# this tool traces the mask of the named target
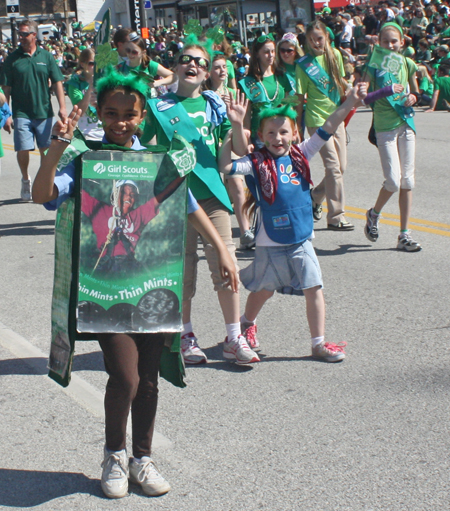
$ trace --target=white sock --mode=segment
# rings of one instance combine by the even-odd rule
[[[237,323],[225,324],[227,333],[228,341],[236,340],[241,333],[241,329],[240,322]]]
[[[254,321],[251,321],[246,318],[245,314],[243,314],[240,319],[241,324],[243,324],[254,325],[256,322],[256,317]]]
[[[319,345],[324,342],[324,336],[319,337],[311,338],[312,346],[314,348],[318,346]]]
[[[193,330],[192,324],[193,323],[189,322],[185,324],[183,324],[183,330],[181,333],[181,337],[194,331]]]

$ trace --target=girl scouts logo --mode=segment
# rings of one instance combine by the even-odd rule
[[[156,107],[159,113],[169,109],[175,105],[175,100],[171,99],[165,99],[167,100],[162,100],[157,103]]]
[[[281,175],[280,179],[282,183],[287,184],[290,182],[294,185],[300,185],[300,182],[297,178],[298,176],[298,172],[294,171],[293,170],[293,165],[288,165],[285,170],[284,164],[280,164],[280,171]]]
[[[402,56],[396,53],[392,52],[388,55],[385,55],[381,64],[382,70],[397,75],[399,74],[403,61]]]

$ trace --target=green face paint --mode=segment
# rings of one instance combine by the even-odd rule
[[[266,148],[267,146],[268,148],[270,144],[267,140],[265,143]]]

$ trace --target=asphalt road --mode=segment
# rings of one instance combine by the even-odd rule
[[[325,219],[317,223],[314,244],[323,270],[327,308],[327,339],[348,342],[346,361],[334,365],[312,361],[303,298],[276,295],[258,317],[262,362],[248,369],[223,361],[221,343],[226,335],[218,304],[214,295],[204,260],[200,261],[199,290],[193,306],[193,327],[210,361],[206,366],[187,368],[187,389],[178,389],[161,380],[154,458],[173,489],[167,496],[149,500],[133,485],[128,497],[114,502],[102,496],[99,479],[103,442],[102,398],[106,377],[99,349],[95,342],[78,342],[73,381],[66,392],[47,377],[45,367],[49,345],[54,216],[40,206],[19,201],[20,181],[11,137],[1,132],[5,149],[0,180],[0,411],[0,509],[33,508],[45,510],[152,509],[178,511],[289,511],[449,510],[450,506],[449,448],[450,332],[448,288],[450,219],[449,132],[450,114],[417,112],[417,176],[411,228],[424,250],[414,254],[395,251],[398,228],[398,207],[395,196],[386,208],[377,244],[369,243],[363,233],[365,211],[374,204],[382,179],[377,150],[366,141],[372,114],[360,110],[350,123],[349,163],[345,178],[348,217],[357,227],[352,233],[328,232]],[[320,158],[313,161],[313,180],[318,181],[323,173]],[[252,251],[237,252],[243,268],[252,260]],[[32,156],[32,175],[36,174],[39,156]],[[243,309],[246,294],[243,290],[241,300]]]

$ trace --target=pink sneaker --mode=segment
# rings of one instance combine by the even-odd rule
[[[260,349],[260,345],[258,340],[256,336],[257,332],[257,328],[256,324],[249,325],[246,329],[246,324],[241,324],[241,330],[242,334],[245,338],[249,346],[252,350],[258,350]]]
[[[243,335],[239,335],[236,340],[228,341],[228,337],[225,338],[223,350],[223,355],[225,359],[235,359],[237,365],[244,365],[252,363],[259,362],[260,360],[257,354],[253,351],[252,351]]]
[[[342,342],[338,344],[323,342],[317,346],[312,349],[312,357],[315,359],[324,360],[327,362],[338,362],[344,359],[346,355],[345,354],[344,349],[347,344],[346,342]]]

